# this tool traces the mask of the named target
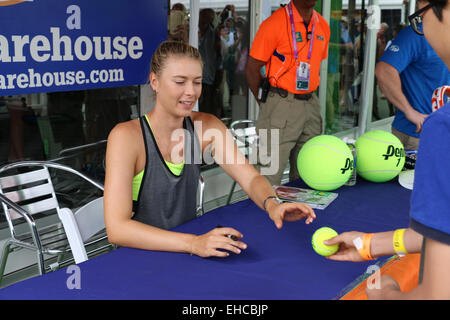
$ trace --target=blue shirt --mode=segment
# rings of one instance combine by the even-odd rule
[[[431,114],[424,122],[415,169],[414,187],[411,200],[410,221],[410,227],[425,237],[450,245],[450,136],[450,102],[448,104]]]
[[[394,67],[400,75],[403,93],[412,107],[420,113],[427,114],[431,113],[431,99],[434,90],[441,86],[450,84],[450,74],[448,69],[444,63],[438,56],[426,40],[424,36],[417,35],[409,25],[400,31],[386,50],[380,60]],[[399,131],[411,136],[419,138],[421,133],[416,133],[416,126],[406,118],[403,112],[398,110],[394,119],[392,126]]]

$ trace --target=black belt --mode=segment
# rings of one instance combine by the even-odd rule
[[[277,93],[282,97],[284,98],[288,96],[290,92],[287,91],[287,90],[277,87],[275,87],[271,86],[270,89],[271,92],[273,92]],[[313,93],[306,93],[304,94],[293,94],[295,99],[300,100],[308,100],[312,98]]]

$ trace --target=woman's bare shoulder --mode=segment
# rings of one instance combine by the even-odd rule
[[[132,140],[136,141],[137,137],[142,137],[142,133],[140,125],[139,119],[135,119],[129,121],[118,123],[111,131],[108,137],[108,143],[110,140],[119,141],[127,141]]]
[[[125,167],[129,165],[133,168],[133,173],[135,170],[135,166],[137,162],[141,163],[140,158],[144,156],[144,162],[145,160],[145,145],[141,129],[139,120],[137,119],[117,124],[111,131],[108,137],[107,148],[107,163],[124,165],[126,163]]]
[[[206,129],[210,128],[210,129],[214,128],[218,129],[222,129],[224,126],[223,122],[215,116],[211,114],[202,112],[192,112],[191,117],[192,120],[195,126],[196,121],[197,122],[201,122],[203,128]]]

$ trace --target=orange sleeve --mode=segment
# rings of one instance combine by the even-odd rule
[[[277,30],[279,30],[279,26],[277,26],[272,22],[274,22],[273,15],[272,16],[263,21],[258,30],[252,43],[249,55],[253,58],[257,60],[263,61],[267,63],[273,53],[277,47],[278,43]]]

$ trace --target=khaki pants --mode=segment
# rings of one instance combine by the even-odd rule
[[[294,180],[299,178],[297,167],[297,155],[304,143],[313,137],[321,134],[322,128],[322,119],[320,113],[320,106],[318,97],[314,94],[310,100],[296,100],[291,92],[286,98],[282,98],[278,93],[273,92],[269,92],[266,103],[261,104],[260,111],[256,126],[257,132],[260,138],[257,169],[267,178],[272,185],[280,185],[284,170],[289,160],[290,166],[290,172],[289,177],[290,181]]]
[[[391,132],[401,141],[403,145],[405,150],[418,150],[419,144],[419,138],[418,138],[411,136],[399,131],[392,127]]]

